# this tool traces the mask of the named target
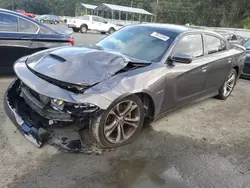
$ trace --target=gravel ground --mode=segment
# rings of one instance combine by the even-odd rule
[[[31,187],[46,188],[77,188],[81,187],[102,188],[107,187],[136,188],[158,188],[162,187],[173,188],[250,188],[250,182],[250,97],[250,80],[240,80],[230,98],[225,101],[210,99],[182,108],[178,110],[144,128],[142,134],[134,143],[103,154],[101,156],[81,154],[72,154],[62,153],[50,146],[46,146],[40,149],[35,148],[32,144],[25,140],[6,116],[3,109],[3,96],[6,88],[13,77],[0,78],[0,146],[1,150],[0,161],[0,187],[27,188]],[[76,43],[91,43],[99,40],[103,36],[95,33],[88,34],[75,34]]]

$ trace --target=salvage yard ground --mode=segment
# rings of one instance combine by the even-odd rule
[[[101,156],[81,154],[72,154],[62,153],[50,146],[46,146],[40,149],[35,148],[32,144],[25,140],[6,116],[3,107],[3,100],[5,89],[14,77],[1,77],[0,82],[0,146],[1,150],[0,161],[0,187],[27,188],[31,187],[52,188],[89,188],[117,187],[126,188],[132,187],[145,188],[157,188],[161,187],[174,188],[250,188],[250,80],[240,80],[231,96],[227,101],[221,101],[213,98],[180,109],[157,121],[145,127],[141,135],[134,143],[103,154]],[[97,41],[104,36],[95,33],[83,34],[75,34],[76,44],[88,44]]]

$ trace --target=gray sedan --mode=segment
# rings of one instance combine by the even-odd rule
[[[75,133],[88,130],[99,147],[110,148],[117,147],[129,143],[136,138],[144,125],[181,106],[203,99],[215,96],[219,99],[225,100],[229,97],[243,68],[246,55],[244,47],[230,45],[227,40],[220,35],[213,32],[192,29],[175,25],[163,25],[157,24],[143,25],[125,27],[92,46],[80,47],[66,47],[47,50],[19,59],[13,67],[18,78],[8,88],[5,99],[5,108],[8,115],[13,122],[26,137],[39,147],[46,141],[67,151],[77,152],[85,150],[82,137]]]
[[[245,42],[244,47],[246,48],[247,52],[247,54],[244,68],[242,72],[242,77],[245,78],[250,79],[250,39],[249,39]]]

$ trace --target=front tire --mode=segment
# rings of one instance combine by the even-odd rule
[[[110,28],[108,32],[109,34],[113,34],[115,31],[115,29],[114,28]]]
[[[82,25],[80,28],[80,32],[83,33],[87,33],[88,28],[87,27],[86,25]]]
[[[79,32],[80,29],[76,28],[72,28],[74,32],[77,32],[75,33]]]
[[[133,141],[137,137],[141,130],[144,122],[144,109],[143,104],[139,97],[132,95],[113,103],[107,110],[103,112],[100,116],[93,120],[90,129],[98,145],[104,148],[115,148],[120,146],[125,145]]]
[[[236,84],[237,77],[237,73],[235,69],[232,69],[226,79],[223,85],[222,86],[219,91],[219,95],[217,97],[218,99],[225,100],[230,96]]]

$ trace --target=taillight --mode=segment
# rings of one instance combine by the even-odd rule
[[[74,39],[70,39],[68,42],[72,45],[74,45]]]

